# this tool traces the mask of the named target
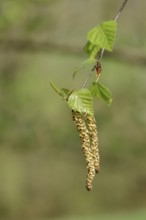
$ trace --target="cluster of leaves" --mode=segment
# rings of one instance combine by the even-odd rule
[[[106,103],[107,104],[111,104],[112,100],[112,96],[110,91],[107,87],[102,84],[98,82],[99,79],[96,74],[96,79],[92,84],[91,88],[82,88],[78,90],[74,90],[64,89],[66,88],[58,89],[51,81],[51,85],[54,90],[68,102],[68,106],[72,109],[81,113],[86,113],[90,115],[94,115],[93,104],[93,98],[102,98]],[[73,78],[75,78],[76,74],[83,69],[88,65],[92,63],[95,65],[97,61],[97,56],[101,49],[103,48],[109,51],[110,53],[113,49],[114,42],[117,29],[117,23],[115,20],[111,20],[103,23],[94,28],[88,32],[87,38],[87,42],[84,48],[84,51],[88,54],[89,58],[89,59],[85,60],[80,66],[73,74]]]

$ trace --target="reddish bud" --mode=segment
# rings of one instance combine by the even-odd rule
[[[101,73],[102,69],[100,62],[99,64],[99,61],[97,61],[96,70],[98,77]]]

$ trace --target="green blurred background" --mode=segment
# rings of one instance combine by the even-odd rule
[[[97,121],[100,144],[101,164],[101,173],[95,178],[93,191],[89,193],[85,188],[86,169],[79,138],[72,120],[70,111],[65,103],[54,93],[49,84],[50,80],[54,81],[59,87],[66,87],[73,88],[72,72],[83,60],[87,58],[82,49],[86,41],[87,32],[93,27],[104,21],[112,19],[116,14],[123,0],[20,0],[0,0],[0,7],[0,219],[28,219],[32,220],[63,219],[103,219],[136,219],[141,220],[146,218],[146,93],[146,16],[145,12],[146,6],[146,0],[135,0],[129,1],[119,20],[118,30],[114,52],[110,54],[106,53],[102,62],[103,68],[101,82],[109,86],[113,94],[113,103],[109,108],[101,101],[95,103],[95,116]],[[75,84],[79,87],[88,74],[88,70],[77,76]]]

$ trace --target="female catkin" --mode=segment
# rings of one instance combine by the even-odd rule
[[[86,183],[86,187],[89,192],[92,188],[92,183],[95,175],[95,171],[93,157],[92,152],[90,146],[90,138],[88,132],[88,130],[86,126],[85,121],[81,113],[80,113],[76,111],[72,110],[72,112],[73,120],[76,126],[79,133],[80,138],[82,143],[82,149],[85,156],[87,169],[88,173],[87,174]]]
[[[96,121],[94,117],[89,115],[86,116],[86,121],[88,128],[89,135],[90,139],[90,146],[92,153],[94,164],[95,169],[96,173],[98,173],[100,169],[100,164],[99,166],[100,160],[98,145],[98,139],[97,130]]]

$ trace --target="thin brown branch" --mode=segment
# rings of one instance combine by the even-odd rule
[[[129,0],[125,0],[122,5],[117,14],[114,20],[117,21],[124,8],[128,1]]]
[[[93,73],[96,68],[96,66],[95,64],[87,78],[86,79],[82,86],[82,88],[84,88],[91,77]]]

